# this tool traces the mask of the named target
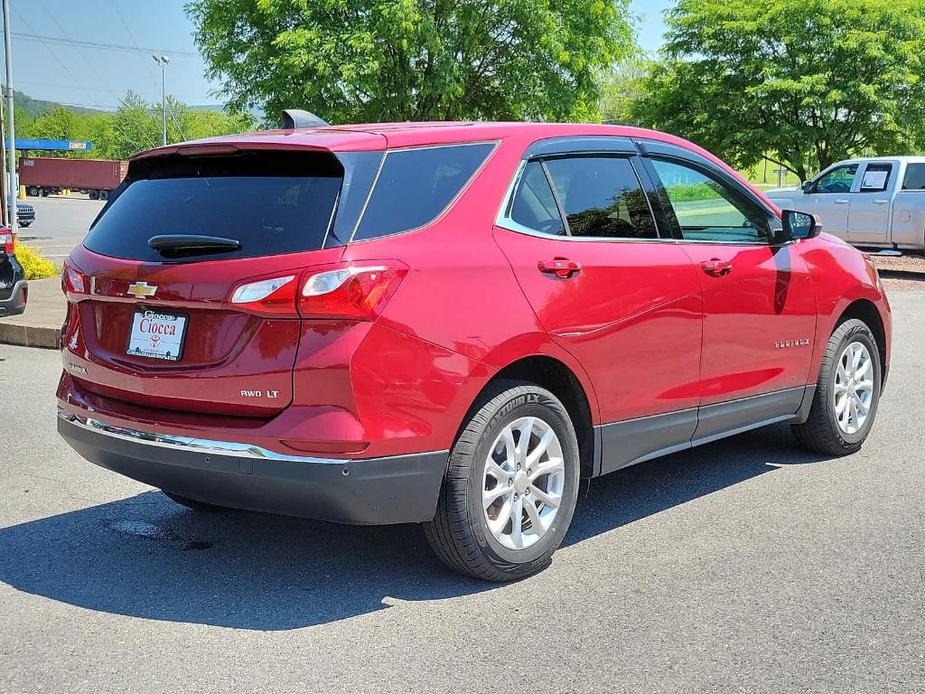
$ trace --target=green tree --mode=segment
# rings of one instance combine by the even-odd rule
[[[208,76],[222,84],[222,93],[236,111],[261,105],[272,115],[284,108],[304,107],[333,122],[478,118],[485,119],[588,119],[598,117],[598,73],[627,55],[633,47],[632,27],[628,15],[628,0],[260,0],[191,0],[185,6],[197,29],[195,38],[208,65]]]
[[[810,171],[820,169],[844,157],[867,151],[885,154],[912,151],[925,145],[925,24],[925,2],[919,0],[805,0],[682,0],[668,13],[666,41],[661,61],[653,65],[644,83],[644,95],[631,110],[640,122],[691,138],[741,168],[753,167],[764,154],[805,179]]]
[[[631,125],[640,125],[638,115],[635,111],[635,105],[642,97],[645,91],[645,79],[649,71],[652,61],[644,55],[635,55],[615,65],[605,73],[602,79],[600,112],[604,122],[609,123]]]
[[[139,151],[161,145],[161,124],[159,118],[155,118],[149,105],[144,99],[133,91],[129,91],[121,101],[116,112],[112,117],[109,142],[98,149],[108,157],[116,159],[124,159]]]

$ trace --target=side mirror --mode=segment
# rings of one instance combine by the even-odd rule
[[[800,189],[805,193],[811,192],[812,184],[812,180],[804,181],[800,184]]]
[[[782,221],[784,233],[792,240],[808,239],[818,236],[821,231],[821,225],[816,217],[812,214],[791,210],[782,210]]]

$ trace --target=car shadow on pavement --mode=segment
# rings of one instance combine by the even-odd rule
[[[126,499],[0,529],[0,579],[18,590],[98,611],[152,619],[259,630],[286,630],[331,622],[387,608],[390,602],[443,599],[490,590],[498,585],[462,577],[444,568],[430,552],[419,526],[351,527],[247,512],[196,513],[177,505],[158,492],[148,492]],[[779,465],[810,463],[822,460],[794,449],[787,430],[775,427],[635,466],[593,482],[586,494],[584,485],[566,545],[571,545],[771,471]]]

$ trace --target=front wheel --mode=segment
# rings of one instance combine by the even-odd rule
[[[441,560],[453,569],[478,578],[495,581],[511,581],[531,575],[546,567],[569,527],[576,503],[580,469],[578,445],[574,427],[564,406],[550,391],[525,382],[503,381],[483,397],[451,451],[448,468],[434,520],[424,526],[426,537]]]
[[[824,455],[841,456],[850,454],[859,450],[871,430],[878,406],[881,387],[881,366],[879,352],[874,335],[865,323],[851,318],[840,325],[831,335],[825,351],[815,393],[808,420],[791,428],[799,442],[808,449]]]

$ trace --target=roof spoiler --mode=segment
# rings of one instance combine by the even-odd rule
[[[282,129],[309,128],[315,128],[329,126],[327,122],[310,112],[298,109],[286,109],[282,111]]]

